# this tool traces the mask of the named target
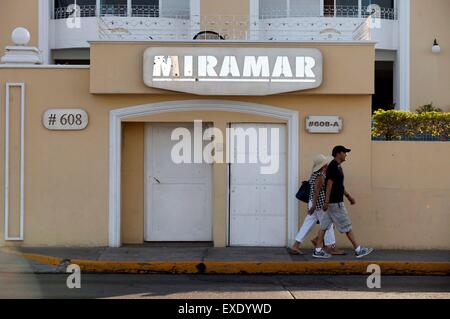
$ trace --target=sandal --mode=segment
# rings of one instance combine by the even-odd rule
[[[304,255],[304,253],[302,251],[290,248],[287,248],[288,251],[290,255]]]
[[[326,246],[324,249],[326,253],[336,256],[340,256],[345,255],[347,254],[343,251],[337,250],[336,246],[334,245],[330,246]]]

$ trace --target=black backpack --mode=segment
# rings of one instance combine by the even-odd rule
[[[309,201],[310,189],[310,185],[308,181],[303,181],[301,186],[296,195],[296,198],[300,201],[305,202],[303,203],[308,203]]]

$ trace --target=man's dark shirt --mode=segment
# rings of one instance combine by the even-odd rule
[[[326,182],[327,184],[329,179],[333,181],[332,189],[331,190],[329,203],[342,203],[344,200],[345,187],[344,186],[344,175],[341,167],[336,160],[332,160],[328,166],[326,173]]]

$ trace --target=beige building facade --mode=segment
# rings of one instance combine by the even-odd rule
[[[388,53],[372,40],[304,40],[268,41],[247,38],[262,29],[251,29],[256,3],[260,8],[264,3],[235,1],[235,6],[219,1],[191,1],[179,5],[189,9],[190,23],[201,26],[196,32],[208,31],[208,37],[228,34],[237,37],[229,40],[143,39],[139,29],[130,32],[130,37],[85,38],[89,47],[63,47],[55,29],[60,21],[53,16],[46,28],[40,20],[43,9],[50,16],[61,13],[53,2],[33,1],[29,19],[24,19],[17,1],[6,1],[0,7],[0,46],[13,45],[9,37],[15,27],[26,27],[32,35],[28,46],[41,48],[43,64],[0,63],[0,137],[1,145],[0,168],[0,208],[0,246],[111,246],[166,241],[206,241],[218,246],[286,246],[291,244],[307,209],[294,198],[301,181],[309,178],[313,157],[318,153],[328,154],[335,145],[342,144],[353,148],[348,161],[344,166],[347,190],[357,199],[357,205],[349,208],[357,236],[366,245],[388,249],[450,249],[450,181],[447,143],[406,142],[372,142],[371,137],[371,115],[376,84],[375,61],[403,54],[400,49]],[[242,166],[221,162],[175,165],[170,155],[175,143],[169,136],[178,127],[194,133],[194,122],[201,120],[206,127],[213,127],[225,132],[232,127],[280,129],[279,172],[266,176],[254,171],[256,166]],[[442,71],[448,63],[448,36],[444,30],[448,21],[441,17],[448,6],[445,1],[433,0],[440,9],[427,10],[430,19],[436,22],[435,28],[422,25],[419,0],[410,2],[411,17],[410,51],[401,61],[410,60],[407,94],[411,108],[433,101],[437,106],[448,109],[450,100],[444,87],[450,83],[447,72]],[[182,52],[195,49],[201,62],[202,53],[212,49],[230,59],[222,67],[205,63],[205,76],[198,67],[197,79],[186,85],[175,71],[179,61],[165,55],[161,71],[168,70],[164,82],[171,82],[171,91],[152,87],[145,81],[144,53],[148,50],[176,50],[185,82],[190,81],[188,63],[190,55]],[[322,54],[310,71],[323,74],[317,88],[290,90],[277,94],[265,94],[260,82],[274,80],[278,61],[281,74],[277,88],[283,89],[286,83],[306,83],[309,65],[300,70],[291,64],[292,78],[285,63],[292,61],[289,49],[299,52],[297,58],[305,59],[301,52],[311,49],[317,50]],[[240,65],[245,50],[255,50],[260,56],[269,55],[271,74],[250,80],[241,77],[244,67]],[[53,130],[49,125],[55,110],[63,109],[70,115],[73,110],[82,110],[87,114],[86,127],[68,130]],[[119,5],[106,6],[92,7],[94,17],[87,16],[92,11],[82,11],[81,28],[94,18],[100,27],[121,13]],[[340,118],[342,125],[337,133],[310,133],[307,120],[312,116]],[[168,23],[175,16],[161,6],[159,16],[137,16],[138,7],[126,7],[124,19],[160,19],[156,23]],[[246,94],[234,95],[214,94],[239,79]],[[213,142],[214,152],[228,152],[230,147],[215,132]],[[431,47],[436,37],[442,49],[440,54],[432,54]],[[204,87],[208,94],[193,94],[185,91]],[[338,245],[348,245],[342,235],[338,236]],[[235,56],[240,76],[233,73]],[[89,64],[81,65],[87,52]],[[394,11],[384,10],[387,20]],[[321,15],[324,20],[328,11],[325,6]],[[221,16],[220,20],[211,21],[211,16]],[[420,74],[428,74],[430,81],[425,80]],[[336,5],[332,14],[338,15],[339,9]],[[73,38],[70,46],[81,40]],[[218,73],[216,78],[209,71]]]

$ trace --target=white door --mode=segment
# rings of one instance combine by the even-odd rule
[[[231,246],[285,247],[287,240],[286,230],[287,226],[286,185],[286,135],[285,125],[267,124],[232,124],[230,128],[247,130],[254,127],[258,133],[258,142],[262,136],[259,129],[264,128],[268,129],[268,138],[263,138],[267,143],[262,147],[272,150],[270,129],[279,129],[279,150],[274,155],[278,156],[278,170],[273,174],[266,175],[262,174],[260,168],[268,165],[261,163],[258,158],[258,163],[248,163],[249,156],[254,150],[249,149],[248,142],[244,151],[239,151],[237,143],[231,144],[237,157],[245,156],[247,163],[230,163],[230,217],[229,221],[230,233],[229,241]]]
[[[192,155],[193,153],[193,124],[156,124],[148,123],[146,127],[145,141],[146,165],[146,186],[145,209],[146,213],[145,224],[145,241],[212,241],[212,201],[211,197],[212,191],[212,166],[208,164],[200,164],[188,163],[176,164],[171,157],[172,147],[179,142],[171,140],[172,131],[180,126],[186,128],[191,132],[192,142]]]

